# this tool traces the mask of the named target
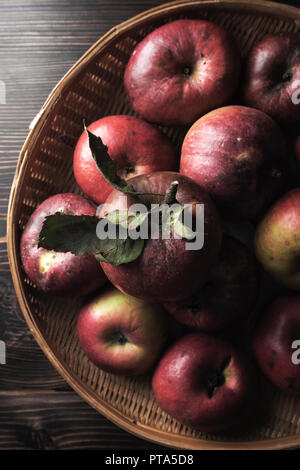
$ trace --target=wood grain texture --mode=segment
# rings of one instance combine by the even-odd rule
[[[0,450],[9,449],[23,450],[27,449],[36,450],[42,450],[105,449],[110,450],[133,449],[144,449],[155,448],[151,444],[136,438],[114,426],[85,403],[75,393],[52,391],[38,392],[21,391],[8,393],[0,391]]]
[[[57,82],[82,54],[102,35],[113,26],[147,9],[165,3],[161,1],[150,1],[44,0],[0,0],[0,79],[6,84],[6,104],[0,104],[0,340],[6,341],[7,353],[7,365],[0,365],[0,449],[111,449],[158,448],[122,431],[98,414],[78,397],[52,367],[35,342],[20,312],[10,278],[5,242],[7,206],[10,188],[20,149],[28,132],[28,126]],[[298,0],[288,3],[298,7]]]
[[[144,10],[163,3],[158,1],[100,1],[56,0],[50,1],[22,0],[0,1],[0,79],[6,84],[6,104],[0,104],[0,340],[5,340],[7,350],[6,365],[0,365],[0,449],[90,449],[118,448],[122,449],[158,447],[134,437],[118,428],[89,407],[66,383],[47,360],[30,333],[18,306],[11,280],[6,251],[6,215],[10,189],[20,149],[28,133],[28,126],[55,85],[80,56],[102,35],[115,25]]]

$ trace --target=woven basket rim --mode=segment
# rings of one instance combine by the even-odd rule
[[[18,258],[18,244],[16,240],[16,225],[14,221],[18,198],[17,188],[21,187],[27,164],[27,157],[34,146],[47,120],[48,116],[59,99],[64,89],[74,80],[81,70],[94,56],[95,51],[99,52],[113,41],[116,37],[124,34],[138,25],[144,24],[167,14],[178,12],[181,8],[185,10],[196,8],[223,8],[252,13],[264,13],[270,16],[281,16],[289,20],[300,20],[300,8],[263,0],[253,0],[250,4],[248,0],[175,0],[175,1],[163,4],[139,14],[127,20],[112,28],[88,49],[74,65],[67,72],[53,89],[29,127],[29,132],[20,153],[10,193],[7,218],[7,246],[9,263],[13,282],[20,307],[29,328],[35,339],[51,363],[75,391],[94,408],[121,428],[137,436],[158,444],[180,449],[201,450],[223,450],[264,449],[269,450],[293,448],[300,447],[300,434],[272,439],[244,441],[218,441],[182,436],[157,429],[136,422],[129,418],[102,399],[79,379],[51,348],[40,331],[35,318],[32,313],[22,286],[20,264]]]

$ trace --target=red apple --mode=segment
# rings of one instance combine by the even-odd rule
[[[60,212],[66,214],[83,215],[95,215],[96,210],[92,204],[82,197],[78,195],[67,193],[62,194],[58,194],[47,199],[34,211],[29,220],[22,235],[20,247],[22,261],[24,269],[29,278],[41,289],[49,294],[71,296],[76,297],[84,295],[93,291],[100,287],[106,282],[106,278],[99,264],[93,256],[76,256],[71,253],[60,253],[47,250],[43,248],[38,248],[39,235],[44,221],[47,216]]]
[[[212,111],[196,121],[187,134],[182,146],[180,172],[193,179],[207,191],[217,203],[223,214],[227,218],[255,218],[276,196],[282,184],[282,175],[285,164],[285,148],[284,141],[279,128],[272,119],[261,111],[241,106],[234,105],[225,107]]]
[[[77,327],[78,338],[83,349],[91,361],[105,371],[122,375],[140,375],[149,371],[157,359],[165,343],[166,337],[166,314],[161,306],[128,296],[113,288],[109,288],[97,295],[86,305],[82,307],[78,316]]]
[[[102,261],[101,265],[105,273],[111,282],[122,291],[136,297],[159,302],[173,301],[188,297],[206,281],[212,268],[216,264],[221,242],[221,232],[219,216],[209,196],[200,186],[189,178],[174,172],[156,172],[146,175],[141,175],[129,180],[136,192],[147,193],[165,194],[172,182],[178,181],[178,189],[176,198],[179,204],[188,204],[195,203],[204,204],[204,245],[202,249],[188,250],[186,246],[187,239],[181,238],[176,238],[171,233],[171,238],[165,240],[161,237],[157,239],[151,238],[145,240],[145,245],[141,255],[135,261],[117,266]],[[132,204],[138,202],[132,197],[127,197],[115,189],[109,196],[99,216],[118,210],[127,210]],[[138,201],[147,205],[162,203],[163,199],[161,196],[140,196]]]
[[[245,103],[261,110],[268,114],[276,120],[284,124],[300,122],[300,106],[299,102],[300,92],[300,36],[297,34],[283,32],[266,36],[252,48],[246,63],[245,82],[243,87]]]
[[[169,348],[159,363],[153,377],[152,384],[156,400],[161,408],[184,425],[192,426],[204,432],[211,432],[220,431],[231,427],[239,423],[253,411],[253,405],[256,398],[258,385],[256,371],[254,366],[247,356],[228,343],[216,337],[201,333],[193,333],[182,338]]]
[[[258,227],[255,236],[255,250],[257,258],[263,266],[271,275],[285,286],[293,289],[300,290],[300,206],[300,187],[290,191],[275,203],[263,218]]]
[[[160,27],[145,37],[143,41],[138,44],[131,56],[125,71],[124,82],[131,103],[135,111],[149,121],[169,125],[184,125],[189,124],[208,111],[225,103],[233,95],[238,83],[240,68],[240,55],[232,37],[223,27],[211,22],[200,20],[178,20]]]
[[[300,346],[300,295],[289,297],[282,297],[278,298],[269,305],[258,326],[254,341],[254,349],[257,361],[263,372],[275,386],[283,390],[300,393],[300,356],[299,352]]]
[[[98,120],[92,123],[87,129],[100,138],[108,148],[109,156],[116,161],[118,175],[126,180],[134,176],[160,170],[177,170],[177,164],[176,153],[168,138],[150,124],[142,120],[132,116],[122,115],[113,115]],[[104,178],[97,168],[92,156],[89,145],[87,133],[84,131],[78,141],[74,153],[73,167],[75,179],[82,190],[87,196],[97,203],[100,204],[104,202],[112,189],[110,185]]]
[[[222,244],[221,253],[218,262],[206,284],[195,294],[190,298],[179,302],[165,303],[164,306],[168,312],[174,316],[176,320],[188,326],[196,328],[206,331],[213,331],[222,329],[229,325],[239,322],[247,318],[254,306],[257,296],[258,291],[257,268],[254,257],[247,247],[231,237],[225,237]]]

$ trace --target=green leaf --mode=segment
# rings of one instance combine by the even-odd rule
[[[117,209],[103,216],[112,223],[118,225],[120,225],[125,228],[130,229],[135,229],[142,225],[145,220],[149,215],[151,211],[142,212],[140,213],[138,212],[136,213],[125,210],[121,210]]]
[[[195,234],[190,228],[185,225],[184,225],[179,219],[175,221],[173,227],[175,233],[180,237],[188,240],[192,240],[195,238]]]
[[[183,222],[184,217],[184,213],[185,207],[181,207],[176,211],[174,212],[173,217],[172,223],[174,232],[176,234],[180,237],[189,240],[193,240],[195,237],[195,232]]]
[[[80,216],[65,214],[59,212],[57,213],[46,217],[39,235],[39,241],[38,246],[49,250],[53,250],[59,252],[70,252],[76,255],[92,254],[99,249],[99,240],[96,234],[96,228],[100,219],[95,216],[82,215]]]
[[[88,130],[84,124],[84,128],[87,133],[89,140],[89,146],[94,160],[97,167],[105,179],[112,187],[121,192],[125,194],[137,197],[141,195],[157,195],[164,196],[164,194],[158,193],[147,193],[136,192],[131,184],[129,184],[117,174],[117,168],[116,161],[110,158],[108,151],[108,147],[103,143],[101,138],[95,135]]]
[[[129,211],[117,209],[109,213],[104,216],[107,220],[114,224],[119,225],[121,225],[127,229],[129,221],[132,216]]]
[[[129,221],[128,228],[132,230],[136,229],[142,225],[148,217],[150,215],[151,211],[149,211],[145,212],[137,213],[132,216],[130,216]]]
[[[125,180],[118,176],[117,172],[116,161],[110,158],[108,151],[108,147],[102,142],[101,138],[97,136],[92,133],[85,127],[89,140],[89,144],[92,155],[97,167],[107,182],[113,187],[119,191],[129,195],[137,195],[132,185],[128,185]]]
[[[117,240],[107,239],[103,240],[100,251],[95,255],[98,260],[117,266],[123,264],[131,262],[137,259],[141,254],[143,250],[144,246],[144,240],[140,238],[136,240],[129,238],[122,240]]]
[[[125,239],[113,238],[106,238],[102,239],[98,237],[96,232],[97,226],[101,219],[95,216],[80,215],[80,216],[58,213],[45,218],[39,237],[39,241],[38,246],[49,250],[53,250],[57,252],[70,252],[76,255],[93,255],[98,259],[117,266],[117,265],[134,261],[142,252],[144,245],[144,240],[140,239],[134,240],[129,237]]]

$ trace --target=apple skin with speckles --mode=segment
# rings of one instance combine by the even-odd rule
[[[22,234],[20,246],[21,257],[24,270],[33,283],[40,289],[46,293],[58,296],[68,296],[77,297],[85,295],[101,287],[107,280],[98,262],[93,255],[88,255],[76,256],[70,252],[64,253],[60,253],[44,249],[38,247],[39,234],[46,216],[52,215],[58,212],[66,214],[81,215],[95,215],[96,210],[94,205],[81,196],[69,193],[62,193],[51,197],[42,202],[36,209],[31,216]]]
[[[249,106],[262,110],[284,126],[288,126],[292,124],[300,123],[300,106],[299,102],[300,92],[300,38],[298,34],[283,32],[269,35],[253,46],[246,61],[243,88],[244,102]]]
[[[77,332],[80,344],[91,361],[100,368],[111,373],[130,376],[144,374],[150,371],[160,354],[166,342],[167,336],[167,315],[161,305],[148,302],[126,295],[114,288],[110,287],[97,294],[85,305],[80,310],[77,322]]]
[[[173,146],[166,136],[162,134],[159,130],[143,120],[132,116],[124,115],[113,115],[99,119],[88,126],[88,130],[102,139],[103,143],[108,147],[108,154],[116,163],[118,175],[126,180],[135,176],[156,171],[167,170],[177,170],[178,164],[176,153]],[[80,188],[87,196],[98,204],[104,203],[113,188],[104,178],[98,169],[93,159],[89,145],[87,133],[84,130],[77,143],[74,151],[73,168],[75,178]]]
[[[222,237],[220,219],[216,208],[208,194],[195,182],[187,177],[175,172],[155,172],[145,175],[140,175],[128,180],[136,192],[143,193],[151,193],[156,195],[150,195],[139,196],[138,202],[148,205],[162,203],[164,195],[172,182],[177,181],[178,185],[176,199],[179,204],[202,204],[204,208],[204,243],[202,248],[190,249],[186,247],[187,240],[183,238],[176,238],[172,232],[170,237],[165,239],[150,237],[146,239],[142,253],[135,261],[117,266],[104,262],[100,263],[107,277],[114,286],[129,295],[144,299],[161,303],[186,298],[198,289],[207,279],[212,269],[217,262]],[[128,210],[132,204],[136,203],[138,199],[128,196],[114,189],[109,196],[101,210],[100,217],[116,210]]]
[[[257,328],[254,340],[254,350],[257,361],[262,371],[274,385],[280,389],[294,393],[300,394],[300,295],[286,296],[278,298],[269,304],[260,321]],[[294,362],[292,356],[295,355]]]
[[[184,425],[192,426],[204,432],[216,432],[228,429],[242,423],[253,411],[257,399],[258,389],[258,380],[256,368],[250,359],[244,353],[228,343],[214,336],[202,333],[192,333],[181,338],[169,348],[160,361],[153,376],[152,385],[158,405],[165,411]]]
[[[194,180],[206,190],[215,201],[222,215],[228,219],[255,219],[266,209],[282,188],[286,165],[286,151],[284,139],[278,126],[271,118],[261,111],[243,106],[233,105],[220,108],[210,112],[195,122],[188,132],[183,142],[181,154],[180,172]]]
[[[127,65],[124,76],[124,84],[132,106],[137,113],[148,121],[166,125],[188,125],[210,110],[223,105],[231,98],[237,88],[240,71],[240,54],[233,37],[221,26],[210,21],[184,19],[171,22],[156,29],[148,35],[137,45],[132,54]]]
[[[254,243],[256,256],[266,271],[270,274],[282,284],[290,289],[300,290],[300,188],[295,188],[284,195],[273,205],[265,215],[258,226],[256,231]]]

